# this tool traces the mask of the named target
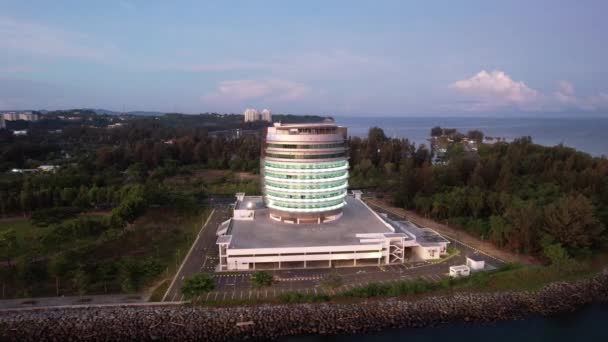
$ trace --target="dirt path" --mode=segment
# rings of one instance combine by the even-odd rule
[[[419,215],[412,211],[401,208],[394,207],[390,205],[383,200],[371,198],[365,198],[365,201],[369,204],[380,208],[397,216],[402,217],[418,225],[430,228],[435,230],[441,234],[452,239],[457,240],[473,248],[481,251],[487,254],[508,262],[516,262],[526,264],[538,264],[538,260],[530,256],[524,255],[519,255],[499,248],[490,242],[484,241],[466,232],[446,225]]]

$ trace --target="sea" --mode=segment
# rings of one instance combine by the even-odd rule
[[[382,128],[388,137],[401,138],[407,138],[417,144],[428,144],[431,127],[440,126],[446,128],[455,128],[466,134],[467,130],[479,129],[487,136],[505,138],[509,141],[524,136],[530,136],[535,143],[548,146],[553,146],[561,144],[586,152],[594,156],[608,156],[608,115],[604,117],[570,117],[566,118],[532,117],[377,117],[370,116],[364,117],[335,116],[336,123],[348,127],[349,136],[366,136],[370,127],[376,126]]]
[[[594,156],[608,156],[608,117],[600,118],[564,118],[502,117],[498,118],[452,117],[344,117],[336,116],[336,122],[347,127],[351,136],[365,137],[370,127],[376,126],[382,128],[388,137],[407,138],[417,144],[428,144],[431,127],[438,126],[449,128],[455,128],[464,133],[469,130],[478,129],[488,136],[505,138],[509,141],[522,136],[530,136],[535,143],[548,146],[562,144],[590,154]],[[479,324],[459,322],[432,327],[419,328],[390,329],[368,334],[329,336],[301,336],[285,338],[285,342],[310,342],[345,341],[364,342],[403,341],[414,342],[445,341],[458,342],[489,341],[493,342],[556,341],[608,341],[608,304],[592,304],[584,307],[577,311],[547,317],[533,316],[521,320]]]
[[[482,341],[497,342],[560,341],[576,342],[581,341],[608,341],[608,304],[592,304],[574,312],[560,314],[546,317],[540,316],[533,316],[522,320],[504,321],[482,324],[476,324],[460,322],[424,328],[389,329],[374,333],[353,335],[321,336],[316,335],[291,337],[283,339],[284,342],[391,342],[399,341],[416,342],[429,342],[433,341],[450,342],[471,342]]]

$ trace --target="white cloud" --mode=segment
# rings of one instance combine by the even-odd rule
[[[574,86],[570,82],[564,81],[560,81],[558,84],[558,90],[554,94],[555,99],[559,104],[570,105],[576,105],[578,101],[575,95]]]
[[[608,110],[608,93],[604,92],[600,92],[598,95],[594,95],[589,97],[584,100],[582,104],[582,108],[588,110]]]
[[[204,102],[209,102],[221,104],[228,104],[230,103],[239,104],[243,101],[260,100],[264,100],[268,102],[287,102],[299,100],[307,96],[310,92],[310,88],[303,84],[285,80],[275,79],[270,79],[266,80],[240,80],[224,81],[219,84],[216,90],[201,97]]]
[[[449,87],[455,90],[464,97],[464,106],[461,101],[461,109],[480,112],[502,109],[513,109],[527,111],[550,111],[581,110],[592,111],[608,109],[608,93],[601,92],[597,95],[589,96],[585,98],[578,97],[575,93],[575,88],[570,82],[563,80],[558,82],[556,92],[545,94],[529,87],[523,82],[515,81],[503,71],[493,71],[489,73],[484,70],[470,78],[452,83]]]
[[[4,16],[0,16],[0,49],[4,53],[14,51],[48,56],[67,57],[73,57],[97,60],[102,60],[115,53],[116,48],[110,45],[104,46],[90,46],[90,40],[85,35],[66,31],[61,29],[28,21],[20,20]]]
[[[523,82],[514,81],[511,77],[502,71],[493,71],[489,73],[483,70],[471,78],[457,81],[451,84],[450,88],[454,89],[460,93],[474,100],[470,109],[478,111],[489,110],[505,107],[529,108],[534,106],[538,101],[541,96],[536,90],[530,88]]]

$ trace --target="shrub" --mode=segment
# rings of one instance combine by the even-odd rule
[[[273,281],[273,277],[270,273],[263,271],[257,271],[252,274],[252,275],[250,279],[251,285],[255,288],[259,288],[269,286],[271,285]]]
[[[208,292],[212,291],[215,287],[214,281],[212,277],[206,274],[199,274],[191,277],[185,280],[181,288],[181,292],[187,299],[191,299]]]
[[[32,222],[35,225],[44,227],[52,224],[56,224],[66,219],[75,217],[82,211],[80,208],[74,207],[56,207],[54,208],[42,209],[34,211],[31,216]]]

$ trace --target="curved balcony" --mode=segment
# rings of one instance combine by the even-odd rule
[[[268,181],[272,181],[287,184],[319,184],[347,179],[348,177],[348,171],[343,175],[338,177],[328,178],[306,179],[298,179],[278,178],[265,175],[265,179]]]
[[[301,194],[318,193],[334,191],[345,189],[348,187],[348,182],[345,182],[342,184],[331,187],[324,188],[322,187],[296,188],[278,187],[266,184],[266,188],[269,190],[286,193],[291,194]]]
[[[344,164],[346,165],[336,167],[326,168],[313,168],[307,169],[285,168],[279,168],[265,165],[263,169],[270,171],[282,173],[314,173],[329,172],[340,171],[349,169],[348,163]]]
[[[324,198],[306,199],[288,198],[278,197],[271,195],[267,195],[267,198],[271,200],[283,202],[288,202],[296,204],[320,203],[338,200],[340,199],[344,199],[346,197],[346,193],[332,197]]]
[[[284,207],[280,205],[276,205],[271,202],[269,202],[268,206],[269,208],[283,211],[299,213],[309,213],[324,212],[339,209],[345,206],[347,202],[343,201],[340,203],[332,206],[315,208],[300,208]]]

